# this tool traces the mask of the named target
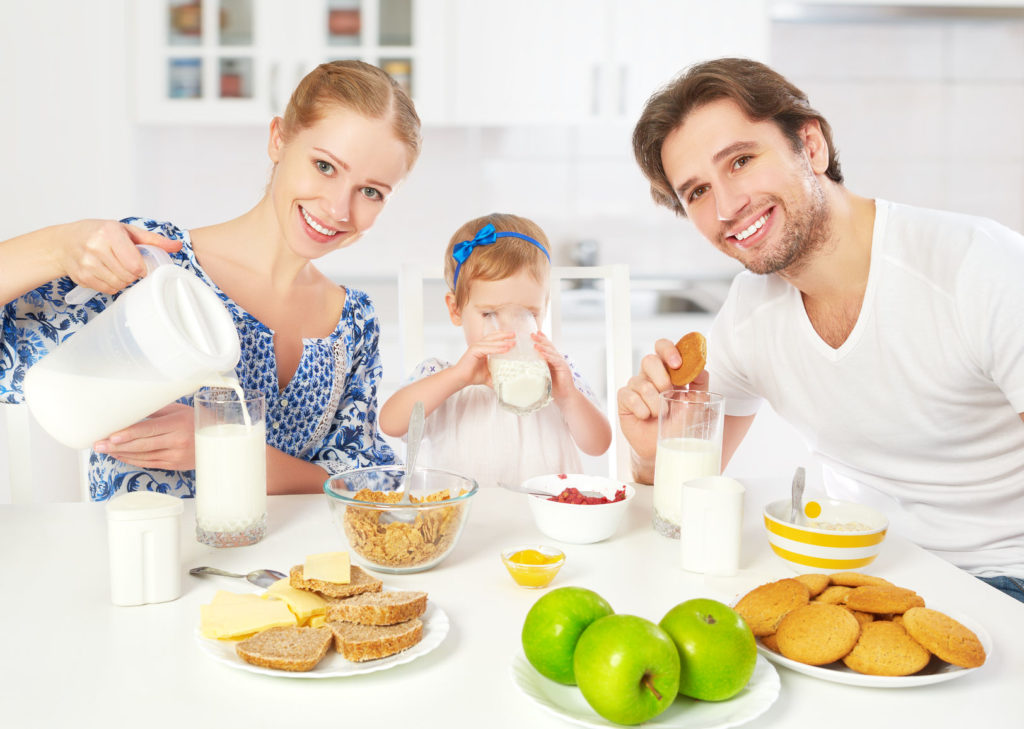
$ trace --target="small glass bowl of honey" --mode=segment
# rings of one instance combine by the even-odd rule
[[[503,562],[516,583],[526,588],[542,588],[548,586],[557,574],[564,563],[565,557],[563,552],[555,548],[541,545],[527,545],[504,550],[501,555]]]

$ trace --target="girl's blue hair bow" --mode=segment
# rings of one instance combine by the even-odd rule
[[[526,235],[514,232],[496,232],[493,224],[489,223],[478,231],[472,240],[462,241],[454,246],[452,256],[457,263],[453,278],[453,290],[456,289],[459,274],[462,264],[467,260],[474,248],[495,243],[498,238],[511,237],[524,240],[532,244],[542,251],[550,262],[550,255],[543,245],[533,238]]]

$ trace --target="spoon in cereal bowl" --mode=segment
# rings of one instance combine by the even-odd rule
[[[411,505],[411,492],[415,474],[415,468],[422,439],[425,419],[424,405],[420,400],[414,404],[410,419],[407,441],[407,453],[403,491],[401,499],[398,503],[399,507]],[[405,509],[399,508],[393,511],[389,511],[381,516],[381,522],[386,524],[395,522],[412,523],[416,521],[416,511],[412,509]]]
[[[800,525],[804,524],[802,501],[805,485],[805,468],[801,466],[796,469],[792,483],[791,499],[790,522],[794,524]]]

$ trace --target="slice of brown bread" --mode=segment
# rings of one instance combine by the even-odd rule
[[[312,670],[326,654],[330,647],[333,635],[332,631],[325,626],[317,628],[288,626],[271,628],[260,632],[236,644],[236,651],[239,657],[248,663],[262,667],[287,671],[302,672]]]
[[[405,622],[388,626],[366,626],[343,621],[327,622],[334,636],[336,650],[347,660],[359,662],[379,659],[398,653],[415,645],[423,638],[423,624],[419,619],[415,618]]]
[[[349,598],[329,601],[326,607],[325,617],[327,621],[342,621],[366,625],[391,625],[404,622],[420,616],[425,612],[427,601],[427,593],[419,591],[401,591],[395,590],[360,594]]]
[[[303,565],[296,565],[291,568],[289,575],[289,582],[292,587],[315,592],[327,598],[343,598],[368,592],[380,592],[383,582],[356,565],[351,566],[350,583],[335,583],[314,579],[305,579],[303,575]]]

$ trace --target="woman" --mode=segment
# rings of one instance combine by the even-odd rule
[[[312,261],[331,251],[351,245],[367,231],[414,164],[420,149],[420,122],[410,99],[382,70],[355,60],[321,64],[298,84],[284,115],[271,121],[268,152],[274,168],[264,196],[253,209],[228,222],[187,231],[169,223],[130,217],[121,222],[89,220],[47,228],[0,243],[0,301],[8,302],[0,315],[0,401],[20,402],[25,370],[68,335],[85,324],[146,270],[135,244],[155,244],[172,253],[174,262],[195,274],[217,292],[236,323],[243,350],[235,372],[243,387],[261,390],[267,399],[268,493],[318,492],[328,473],[395,460],[376,428],[376,388],[381,374],[377,319],[365,293],[335,285],[316,269]],[[108,499],[117,489],[147,489],[193,497],[195,459],[192,408],[179,401],[95,444],[90,463],[90,488],[94,500]],[[102,293],[84,306],[69,306],[62,297],[77,283]]]

